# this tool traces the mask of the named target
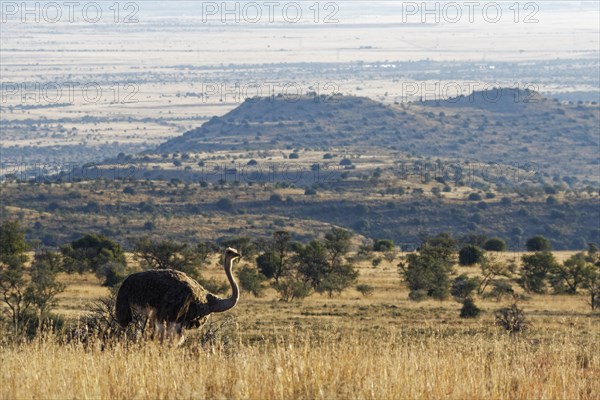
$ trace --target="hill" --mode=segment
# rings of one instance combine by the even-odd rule
[[[411,155],[449,159],[465,159],[505,164],[528,163],[546,174],[592,178],[597,176],[598,166],[597,151],[599,144],[600,109],[597,104],[563,103],[548,99],[533,91],[514,89],[492,89],[441,101],[426,101],[403,104],[385,105],[364,97],[336,96],[307,96],[294,100],[282,97],[249,99],[223,117],[214,117],[207,123],[159,146],[155,153],[200,152],[227,150],[240,151],[307,148],[317,150],[344,149],[360,154],[391,150]]]

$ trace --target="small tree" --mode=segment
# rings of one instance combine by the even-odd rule
[[[326,292],[330,297],[335,292],[339,293],[354,283],[358,277],[358,273],[352,265],[347,263],[345,257],[350,248],[351,233],[342,229],[336,228],[332,228],[332,230],[326,234],[324,241],[314,240],[304,246],[298,246],[294,261],[296,265],[296,270],[299,276],[314,289],[319,292]]]
[[[200,259],[198,253],[189,247],[184,243],[176,243],[168,240],[154,241],[147,237],[143,237],[134,241],[134,255],[141,263],[144,268],[153,269],[175,269],[186,273],[196,279],[200,276],[198,269],[200,265]]]
[[[0,225],[0,296],[7,307],[2,309],[10,315],[14,332],[20,334],[24,321],[37,310],[35,318],[38,322],[49,316],[49,312],[54,305],[55,296],[64,290],[64,285],[56,282],[55,277],[61,266],[60,259],[57,254],[49,252],[43,252],[36,254],[31,267],[25,269],[25,263],[28,258],[24,253],[27,246],[25,240],[24,233],[17,222],[9,221]]]
[[[273,278],[277,283],[282,276],[285,276],[291,267],[291,263],[289,257],[291,234],[286,231],[277,231],[273,234],[270,249],[261,255],[256,259],[257,265],[262,274],[269,278]]]
[[[351,286],[358,278],[358,272],[350,264],[344,264],[336,267],[336,268],[329,271],[319,285],[315,288],[317,292],[321,293],[326,292],[330,298],[332,297],[334,292],[339,294],[345,289]]]
[[[452,270],[454,262],[454,254],[456,243],[449,234],[444,233],[432,238],[425,238],[421,244],[420,253],[416,254],[412,253],[405,256],[398,266],[400,275],[404,278],[410,290],[409,298],[413,300],[420,300],[425,296],[440,300],[446,299],[450,292],[450,282],[449,275]]]
[[[535,252],[546,251],[550,251],[551,248],[550,243],[545,237],[541,236],[533,236],[535,237],[529,238],[526,242],[526,247],[528,251]]]
[[[524,255],[522,258],[523,264],[521,270],[521,277],[519,282],[524,289],[530,292],[541,294],[546,292],[546,286],[548,277],[550,272],[558,268],[558,264],[551,252],[536,252],[535,254],[529,255]]]
[[[258,270],[247,265],[245,265],[240,269],[238,270],[237,274],[241,287],[245,290],[251,293],[256,297],[261,297],[264,293],[265,288],[263,283],[268,279],[258,271]]]
[[[462,274],[455,278],[452,284],[450,294],[454,297],[456,301],[463,303],[466,299],[471,298],[474,292],[479,284],[479,280],[476,278],[470,278],[467,274]]]
[[[87,271],[96,272],[100,270],[103,265],[110,262],[117,262],[126,265],[126,260],[125,255],[119,244],[109,239],[102,235],[91,234],[87,234],[82,237],[60,248],[63,256],[63,267],[65,271],[70,273],[77,272],[82,273]]]
[[[477,278],[469,278],[466,274],[462,274],[453,281],[451,288],[451,294],[455,300],[463,304],[460,314],[460,318],[473,318],[479,315],[480,309],[475,305],[473,297],[472,297],[475,290],[478,286],[479,282]]]
[[[490,285],[492,289],[486,295],[486,297],[490,297],[495,298],[497,302],[501,301],[503,297],[510,296],[514,297],[515,293],[510,283],[502,280],[492,280]]]
[[[38,309],[38,318],[40,321],[49,317],[50,310],[56,305],[56,296],[65,290],[65,285],[56,281],[56,277],[61,268],[61,260],[59,254],[48,251],[43,251],[36,254],[29,272],[31,279],[29,286],[30,288],[29,294],[31,297],[31,303]]]
[[[488,285],[499,277],[512,278],[514,269],[517,267],[513,264],[508,264],[497,257],[490,254],[485,255],[480,264],[482,277],[477,291],[480,295],[484,293]]]
[[[0,269],[0,291],[4,303],[11,318],[13,328],[15,333],[20,332],[21,324],[33,304],[32,303],[31,289],[26,276],[26,271],[22,259],[18,257],[14,257],[9,259],[5,259]]]
[[[588,281],[595,272],[596,268],[586,257],[585,253],[582,252],[575,254],[561,264],[557,264],[554,269],[550,273],[550,281],[553,288],[556,293],[576,294],[578,289],[582,287],[586,281]]]
[[[506,250],[506,245],[505,241],[499,238],[495,237],[496,238],[491,238],[486,241],[484,245],[484,249],[488,251],[491,251],[502,252]]]
[[[312,289],[309,283],[303,280],[302,278],[295,275],[292,275],[284,277],[277,282],[273,284],[273,288],[278,292],[282,301],[288,302],[297,299],[302,299],[310,295]]]
[[[475,318],[479,315],[481,311],[476,305],[474,301],[471,297],[467,298],[466,298],[460,311],[460,317],[463,318]]]
[[[0,292],[3,301],[7,308],[5,309],[11,317],[14,332],[20,332],[20,326],[23,318],[32,305],[31,290],[29,286],[24,265],[28,258],[25,254],[27,246],[24,233],[17,221],[6,221],[0,227]]]
[[[478,263],[483,259],[484,253],[482,249],[475,245],[467,244],[460,249],[459,254],[459,264],[464,266],[468,266],[473,265]]]

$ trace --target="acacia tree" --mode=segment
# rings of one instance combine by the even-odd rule
[[[296,249],[296,253],[293,260],[295,265],[295,277],[300,277],[304,283],[308,285],[317,292],[324,292],[331,296],[335,292],[339,293],[354,283],[358,277],[358,273],[352,265],[348,263],[345,256],[349,252],[352,234],[350,232],[337,228],[332,228],[332,230],[325,235],[325,241],[314,240],[306,245],[299,245]]]
[[[531,255],[524,255],[522,258],[523,264],[521,268],[521,276],[519,282],[526,291],[541,294],[545,293],[548,279],[550,272],[555,270],[558,268],[558,264],[553,254],[547,251],[543,251],[541,252],[537,252]]]
[[[576,254],[575,254],[561,264],[557,264],[551,272],[550,270],[550,282],[556,294],[557,293],[576,294],[578,290],[583,287],[586,282],[590,280],[596,271],[596,268],[585,253],[581,252]]]
[[[514,264],[508,264],[496,257],[489,254],[486,254],[482,259],[480,265],[482,276],[477,291],[480,295],[484,293],[489,284],[493,285],[497,295],[496,297],[501,296],[498,290],[502,291],[502,288],[507,288],[497,279],[502,277],[512,279],[513,272],[516,267]]]
[[[143,237],[134,241],[134,254],[137,259],[141,261],[142,265],[150,269],[173,269],[193,273],[198,259],[197,254],[189,248],[187,244],[182,244],[167,240],[154,241],[147,237]]]
[[[463,266],[468,266],[473,265],[479,263],[482,259],[484,255],[483,251],[480,247],[470,244],[466,244],[460,249],[459,254],[459,264]]]
[[[118,263],[127,266],[125,255],[119,244],[102,235],[91,234],[87,234],[72,242],[61,247],[61,251],[63,256],[63,267],[65,271],[70,273],[75,272],[83,273],[89,271],[101,274],[102,268],[105,264],[112,262]]]
[[[527,250],[533,252],[550,251],[551,248],[550,243],[545,237],[539,235],[529,238],[526,242],[526,246]]]
[[[447,233],[443,233],[436,236],[423,239],[419,254],[413,253],[409,254],[399,263],[398,268],[400,275],[402,276],[410,290],[409,299],[418,301],[428,297],[440,300],[446,299],[450,292],[450,280],[449,276],[452,270],[455,260],[454,254],[457,244],[455,240]]]
[[[28,258],[25,254],[26,247],[25,236],[17,221],[7,221],[0,226],[0,290],[3,302],[6,306],[12,321],[13,328],[15,332],[20,332],[20,324],[25,314],[31,306],[31,300],[30,291],[26,277],[26,271],[24,266]]]
[[[61,259],[59,254],[49,251],[43,251],[36,254],[29,272],[31,277],[30,288],[31,302],[37,308],[39,320],[43,320],[49,316],[50,311],[56,304],[56,296],[65,290],[65,285],[56,281],[56,277],[61,268]]]
[[[274,234],[268,250],[256,258],[257,265],[262,274],[269,278],[273,278],[276,284],[278,283],[280,278],[286,275],[291,267],[290,258],[288,254],[290,249],[291,234],[286,231],[276,231]]]
[[[30,269],[25,267],[28,258],[25,254],[26,244],[24,233],[16,221],[8,221],[0,225],[0,294],[12,321],[12,325],[15,333],[20,332],[22,324],[34,310],[39,310],[36,318],[40,320],[47,317],[53,305],[56,295],[64,290],[64,286],[56,282],[55,277],[61,266],[60,259],[57,254],[49,252],[37,253]]]

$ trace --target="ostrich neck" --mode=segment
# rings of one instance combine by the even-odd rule
[[[223,312],[228,310],[232,308],[236,305],[239,298],[239,289],[237,283],[234,278],[232,274],[233,259],[226,260],[224,267],[226,275],[228,279],[232,289],[232,294],[229,298],[223,299],[219,299],[211,308],[211,312],[216,313]]]

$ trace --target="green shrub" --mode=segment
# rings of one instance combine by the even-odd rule
[[[477,317],[480,313],[481,311],[475,304],[473,299],[471,298],[467,298],[463,303],[463,305],[460,312],[460,317],[463,318],[473,318]]]
[[[256,297],[261,297],[264,293],[265,288],[263,283],[268,279],[256,269],[246,265],[237,271],[238,279],[242,288],[243,289],[251,293]]]
[[[368,297],[372,295],[374,292],[374,288],[371,286],[367,284],[360,284],[356,286],[356,290],[361,293],[364,297]]]
[[[482,249],[475,245],[467,244],[460,249],[459,254],[459,264],[464,266],[468,266],[473,265],[478,263],[482,260],[484,253]]]

